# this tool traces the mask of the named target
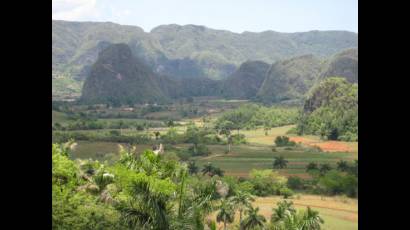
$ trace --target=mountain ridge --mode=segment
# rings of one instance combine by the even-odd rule
[[[357,46],[357,33],[345,31],[318,31],[287,33],[282,33],[273,31],[236,33],[225,30],[217,30],[203,26],[188,25],[182,26],[159,25],[148,32],[137,26],[125,25],[109,22],[76,22],[52,20],[52,67],[53,85],[58,83],[62,77],[73,79],[79,83],[83,82],[87,75],[87,70],[96,61],[95,48],[101,41],[112,43],[125,43],[129,45],[134,55],[142,59],[156,72],[161,74],[170,73],[174,76],[180,75],[188,77],[205,77],[213,79],[224,79],[233,73],[240,64],[248,60],[258,60],[271,63],[281,59],[310,53],[320,56],[330,56],[344,49]],[[177,27],[180,31],[176,33]],[[162,68],[166,72],[161,72]]]

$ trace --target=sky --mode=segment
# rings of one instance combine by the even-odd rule
[[[239,33],[246,31],[253,32],[259,32],[269,30],[280,32],[301,32],[313,30],[344,30],[358,32],[358,0],[52,0],[52,18],[57,20],[78,21],[93,21],[112,22],[124,25],[133,25],[141,27],[147,32],[157,26],[167,24],[175,24],[184,25],[188,24],[203,25],[210,28],[227,30]]]

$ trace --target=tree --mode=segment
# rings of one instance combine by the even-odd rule
[[[264,126],[265,136],[268,136],[268,132],[270,131],[272,126],[270,126],[272,125],[268,123],[270,122],[265,122]]]
[[[313,162],[310,162],[306,167],[306,172],[315,171],[313,170],[318,170],[318,166],[317,163]]]
[[[319,216],[319,212],[314,210],[313,210],[308,206],[302,218],[302,224],[300,224],[304,227],[301,229],[312,230],[320,230],[321,228],[320,224],[324,224],[324,220]]]
[[[290,146],[294,146],[297,144],[293,141],[290,141],[289,137],[285,136],[277,136],[275,140],[275,145],[278,147]]]
[[[258,214],[259,208],[260,207],[254,208],[251,206],[249,206],[247,212],[246,210],[247,216],[243,222],[243,229],[246,230],[253,229],[257,227],[263,227],[266,220],[264,216]]]
[[[285,200],[282,201],[277,203],[277,208],[274,208],[273,211],[271,218],[271,222],[273,223],[277,223],[282,222],[285,220],[287,213],[294,214],[296,213],[296,211],[293,207],[293,202],[291,201],[289,202]]]
[[[228,152],[230,152],[231,148],[232,141],[231,132],[231,131],[234,127],[234,123],[228,120],[225,120],[217,124],[216,128],[219,132],[220,135],[225,135],[225,136],[227,140],[228,148]]]
[[[199,145],[200,139],[200,135],[199,130],[194,124],[190,124],[187,129],[186,134],[187,142],[192,143],[194,148],[194,155],[198,154],[197,153],[198,143]]]
[[[155,133],[154,131],[155,139],[158,140],[160,136],[160,132],[159,131],[156,131]]]
[[[196,161],[190,161],[188,164],[188,170],[191,175],[193,174],[197,174],[198,172],[198,167],[195,162]]]
[[[230,198],[233,205],[238,208],[240,216],[239,217],[240,229],[242,229],[242,216],[244,209],[244,208],[249,207],[251,206],[251,202],[255,201],[254,200],[253,196],[251,194],[240,191],[236,193],[236,195]]]
[[[281,156],[277,156],[279,157],[274,157],[273,168],[276,169],[282,169],[287,167],[287,165],[288,161],[283,158],[285,157]]]
[[[167,123],[168,128],[169,127],[173,127],[175,125],[173,120],[169,120]]]
[[[347,162],[343,160],[339,160],[341,161],[337,162],[337,169],[342,172],[347,172],[349,170],[349,166]]]
[[[326,163],[321,165],[319,170],[322,175],[326,174],[326,173],[332,169],[330,165]]]
[[[302,189],[304,187],[304,183],[302,179],[302,178],[295,176],[290,176],[288,179],[287,184],[289,188],[294,189]]]
[[[208,174],[208,175],[212,175],[212,174],[214,170],[214,166],[209,162],[208,162],[201,171],[202,171],[203,175]]]
[[[353,167],[351,167],[351,173],[357,177],[358,175],[358,160],[355,160],[354,163]]]
[[[170,224],[169,222],[170,210],[167,205],[169,201],[170,194],[162,191],[153,191],[150,184],[162,183],[157,179],[148,179],[148,177],[143,177],[132,182],[130,192],[133,198],[128,203],[124,202],[117,206],[117,208],[120,212],[123,220],[131,228],[142,227],[143,229],[147,228],[158,230],[169,229]]]
[[[219,211],[217,214],[217,222],[222,222],[223,220],[224,226],[224,230],[226,230],[226,224],[228,223],[232,223],[234,220],[234,215],[235,213],[233,208],[229,200],[225,199],[223,200],[222,200],[220,205],[219,207]]]
[[[212,172],[212,176],[217,175],[220,177],[223,177],[224,175],[224,171],[217,167],[214,167]]]

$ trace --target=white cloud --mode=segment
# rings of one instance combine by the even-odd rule
[[[90,16],[94,16],[97,14],[96,7],[97,0],[53,0],[52,3],[52,18],[54,19],[67,20],[81,20],[85,18],[89,18]]]

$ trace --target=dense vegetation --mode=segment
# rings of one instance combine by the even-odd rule
[[[342,76],[352,83],[358,83],[358,48],[352,48],[333,55],[333,57],[329,58],[324,65],[325,66],[322,72],[319,77],[319,80],[323,80],[325,78],[335,76]]]
[[[298,120],[297,130],[298,134],[310,134],[319,135],[330,140],[334,140],[357,141],[358,137],[358,85],[349,83],[345,78],[328,78],[313,88],[305,102],[303,111]]]
[[[353,62],[357,59],[349,59],[346,64],[346,59],[353,49],[340,53],[331,60],[324,63],[312,55],[306,55],[274,63],[271,67],[266,63],[258,61],[248,61],[242,64],[239,69],[225,80],[215,81],[207,78],[195,77],[184,78],[180,77],[172,77],[156,73],[140,59],[133,55],[130,47],[125,44],[112,44],[101,51],[97,60],[90,69],[89,74],[84,83],[80,102],[89,104],[102,103],[116,106],[125,105],[132,105],[138,103],[169,103],[171,98],[190,98],[196,96],[223,96],[227,98],[246,99],[255,99],[267,103],[290,101],[300,101],[318,80],[328,78],[328,74],[336,72],[351,81],[355,72],[357,77],[357,66]],[[326,72],[321,71],[326,67]]]
[[[252,129],[258,127],[263,127],[268,131],[270,128],[275,127],[292,124],[296,123],[297,113],[297,109],[293,107],[281,107],[277,106],[267,107],[251,104],[249,105],[245,105],[233,110],[226,112],[220,116],[216,122],[216,127],[219,129],[227,129],[231,130],[248,129]]]
[[[157,155],[150,151],[146,151],[141,154],[136,153],[134,149],[121,149],[121,159],[111,165],[104,165],[97,161],[85,160],[72,161],[68,158],[73,142],[52,145],[52,221],[53,229],[183,229],[204,229],[204,225],[215,226],[215,220],[205,221],[212,212],[217,212],[216,222],[223,222],[225,227],[234,220],[234,211],[240,211],[240,224],[242,229],[252,229],[257,226],[284,229],[288,229],[288,217],[297,220],[291,225],[298,226],[309,223],[309,229],[319,229],[323,222],[317,213],[308,208],[306,212],[302,212],[297,216],[295,211],[285,215],[277,216],[283,207],[292,208],[291,203],[279,203],[271,222],[267,224],[265,219],[258,214],[258,208],[253,208],[250,204],[253,194],[262,196],[271,194],[284,195],[288,196],[290,191],[287,187],[286,178],[280,176],[269,170],[261,171],[253,170],[250,180],[240,180],[229,177],[223,177],[223,173],[211,165],[204,167],[201,174],[190,164],[181,163],[167,155]]]
[[[289,100],[301,99],[305,94],[314,84],[321,70],[322,61],[313,55],[303,55],[305,56],[296,57],[291,59],[275,62],[270,68],[267,73],[266,77],[257,93],[257,99],[265,103],[271,103]]]
[[[269,64],[264,62],[258,61],[249,61],[242,63],[238,69],[224,81],[221,91],[222,96],[227,98],[246,99],[250,99],[255,97],[266,76],[266,74],[269,68]]]
[[[342,194],[351,197],[358,197],[358,161],[356,160],[350,163],[346,161],[342,160],[337,162],[337,166],[333,168],[328,164],[318,164],[314,162],[310,162],[306,167],[306,172],[310,173],[311,179],[304,179],[297,177],[289,177],[287,183],[288,187],[294,190],[303,191],[310,193],[318,194],[333,195],[340,195]]]

